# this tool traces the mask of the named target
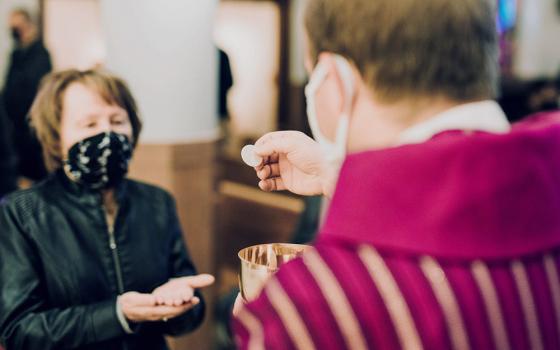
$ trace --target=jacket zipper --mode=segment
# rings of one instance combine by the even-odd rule
[[[120,294],[124,294],[124,287],[123,278],[118,251],[118,247],[116,243],[114,229],[114,225],[108,225],[109,246],[111,250],[116,275],[118,292]]]
[[[109,246],[111,251],[116,275],[117,283],[118,294],[121,295],[124,293],[124,287],[123,276],[121,268],[120,261],[118,253],[118,248],[115,237],[115,231],[114,231],[117,215],[112,223],[106,218],[107,225],[109,242]],[[122,339],[122,349],[128,350],[128,345],[126,341]],[[103,213],[106,213],[105,209]]]

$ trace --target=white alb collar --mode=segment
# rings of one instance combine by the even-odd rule
[[[419,143],[425,142],[437,134],[444,131],[451,130],[478,131],[482,131],[492,133],[507,133],[511,127],[501,107],[495,101],[489,100],[484,101],[468,103],[457,106],[447,110],[437,115],[430,119],[413,126],[405,130],[400,136],[397,142],[399,145]]]

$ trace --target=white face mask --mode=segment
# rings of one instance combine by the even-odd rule
[[[307,113],[308,119],[313,136],[320,146],[328,162],[336,166],[340,167],[346,155],[346,148],[348,139],[349,121],[354,95],[354,79],[350,65],[346,59],[335,54],[335,63],[343,85],[345,94],[343,110],[338,119],[334,142],[329,140],[322,132],[319,123],[316,110],[316,93],[327,77],[329,70],[327,65],[323,62],[319,63],[312,74],[309,83],[305,88],[305,92],[307,104]]]

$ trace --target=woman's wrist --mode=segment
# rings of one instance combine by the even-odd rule
[[[122,308],[120,301],[120,297],[121,296],[117,297],[116,305],[116,309],[117,317],[121,326],[126,333],[129,334],[133,334],[134,332],[131,327],[130,325],[130,321],[126,318],[126,316],[123,311]]]

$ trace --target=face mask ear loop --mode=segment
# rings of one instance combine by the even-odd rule
[[[347,147],[350,118],[352,111],[355,94],[354,87],[354,79],[352,71],[348,62],[344,57],[335,54],[335,62],[343,85],[344,93],[344,102],[342,114],[338,123],[336,139],[335,142],[338,147],[338,153],[342,155],[346,154]]]
[[[335,139],[336,151],[336,158],[342,158],[346,155],[349,126],[350,119],[347,113],[343,113],[340,117],[337,128],[336,141]]]
[[[344,102],[344,108],[343,113],[350,115],[353,103],[353,99],[355,94],[354,87],[354,78],[352,70],[348,61],[343,57],[339,55],[335,55],[334,57],[337,68],[343,85],[345,101]]]
[[[315,116],[312,118],[308,118],[311,130],[312,130],[314,137],[317,142],[329,142],[325,138],[321,130],[316,117],[316,101],[315,96],[318,89],[327,77],[328,73],[328,69],[325,64],[319,63],[314,72],[311,78],[309,83],[305,89],[305,94],[308,102],[307,107],[307,112],[308,116]]]

